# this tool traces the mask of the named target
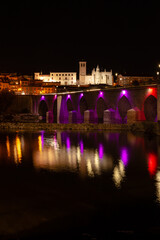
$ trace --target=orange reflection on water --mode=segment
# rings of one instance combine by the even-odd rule
[[[9,158],[11,156],[10,151],[10,146],[9,137],[7,135],[6,145],[7,149],[7,154]]]
[[[16,164],[17,164],[21,163],[22,157],[22,152],[20,137],[19,139],[18,135],[16,135],[16,143],[14,147],[14,155]]]
[[[42,139],[41,135],[39,136],[38,137],[38,144],[39,152],[42,152]]]

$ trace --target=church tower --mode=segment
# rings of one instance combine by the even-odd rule
[[[85,83],[86,69],[86,62],[84,61],[80,61],[79,64],[79,83],[80,85],[84,85]]]

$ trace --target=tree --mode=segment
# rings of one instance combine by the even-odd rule
[[[15,93],[13,91],[9,91],[4,89],[4,91],[3,89],[0,93],[0,114],[5,113],[6,113],[7,109],[11,106],[12,103],[14,98],[15,98]]]

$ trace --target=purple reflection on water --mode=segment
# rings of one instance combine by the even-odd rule
[[[99,158],[102,159],[104,154],[104,149],[102,144],[99,144]]]
[[[66,142],[67,151],[68,150],[70,150],[71,146],[70,145],[70,141],[69,137],[67,137]]]
[[[125,167],[126,166],[128,165],[128,152],[127,148],[122,148],[121,151],[121,159]]]
[[[41,139],[42,149],[44,145],[44,131],[41,131]]]
[[[82,139],[79,144],[80,145],[80,149],[82,155],[84,151],[84,147]]]

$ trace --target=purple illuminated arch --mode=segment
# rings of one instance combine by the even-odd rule
[[[131,110],[131,105],[127,97],[127,93],[125,89],[125,96],[122,91],[121,93],[121,97],[122,96],[119,101],[118,104],[118,109],[120,116],[124,122],[125,116],[126,118],[127,112],[130,108]]]
[[[97,118],[99,123],[102,123],[103,121],[104,110],[106,109],[106,104],[103,98],[101,97],[99,97],[97,101],[96,107],[97,113]]]
[[[83,118],[84,114],[84,110],[85,112],[88,108],[88,105],[86,100],[83,95],[80,99],[79,105],[81,117],[82,116]]]

